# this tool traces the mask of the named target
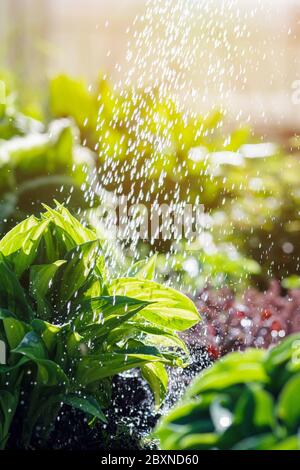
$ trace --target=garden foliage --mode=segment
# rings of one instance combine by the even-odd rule
[[[273,346],[282,341],[283,338],[294,333],[300,332],[300,290],[293,288],[284,293],[278,281],[272,281],[268,289],[262,292],[252,288],[247,288],[241,298],[237,297],[230,289],[226,288],[214,290],[206,289],[198,293],[194,301],[204,321],[187,334],[187,340],[191,347],[204,343],[214,358],[218,357],[235,350],[244,350],[249,347],[268,348]]]
[[[232,247],[238,248],[242,256],[254,260],[263,267],[260,280],[263,285],[265,276],[283,278],[297,273],[299,255],[299,213],[300,207],[299,182],[300,160],[297,154],[298,144],[294,142],[294,154],[288,154],[275,145],[257,140],[247,127],[240,127],[228,133],[225,117],[220,112],[213,112],[205,116],[187,113],[179,109],[172,100],[160,95],[159,90],[114,90],[106,80],[101,79],[90,93],[84,83],[65,76],[58,76],[50,84],[50,107],[53,117],[73,116],[81,131],[82,139],[99,155],[98,164],[102,184],[109,190],[118,191],[144,203],[180,201],[203,204],[209,219],[206,239],[213,235],[208,251],[199,245],[199,257],[194,256],[199,265],[201,278],[205,278],[209,263],[218,270],[223,259],[230,270],[229,278],[236,267],[241,273],[243,261]],[[247,271],[251,274],[258,274],[257,268],[252,265]],[[217,250],[223,254],[220,263],[218,257],[211,256]],[[181,280],[187,278],[191,279],[183,268]]]
[[[111,379],[114,375],[133,368],[139,368],[153,391],[158,406],[161,402],[167,390],[168,377],[166,366],[185,366],[189,360],[187,348],[175,332],[187,329],[199,321],[199,315],[192,301],[178,292],[153,281],[154,260],[138,264],[135,270],[135,276],[110,279],[107,274],[105,253],[94,231],[83,226],[58,202],[56,209],[46,208],[39,218],[31,216],[12,229],[0,242],[0,338],[7,346],[7,363],[0,366],[0,447],[4,448],[10,438],[14,439],[14,446],[29,446],[34,432],[38,429],[40,437],[47,436],[63,403],[78,408],[92,417],[105,421],[104,409],[110,404]]]
[[[300,449],[299,435],[300,413],[299,401],[300,385],[300,335],[296,334],[289,337],[279,345],[268,351],[249,349],[243,353],[237,352],[228,354],[198,376],[188,389],[183,399],[160,423],[156,432],[162,449],[171,450],[213,449],[252,450],[261,450]]]
[[[80,140],[78,130],[73,122],[68,119],[61,119],[53,121],[46,125],[19,112],[15,104],[10,102],[9,95],[0,115],[0,208],[1,222],[0,229],[3,234],[17,222],[22,220],[32,213],[38,213],[41,203],[51,204],[54,197],[61,202],[68,202],[70,208],[89,207],[91,201],[86,201],[85,189],[91,173],[95,167],[95,158],[93,153],[79,144]]]

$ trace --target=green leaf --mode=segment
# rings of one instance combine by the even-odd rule
[[[13,392],[5,390],[0,390],[0,450],[4,449],[6,445],[7,440],[9,436],[9,432],[11,424],[14,418],[17,406],[19,402],[19,390],[16,390]]]
[[[14,313],[16,316],[18,318],[25,321],[30,321],[33,315],[33,311],[31,309],[26,297],[25,293],[20,284],[18,279],[15,274],[10,268],[2,254],[0,253],[0,302],[2,307]]]
[[[31,324],[31,325],[36,333],[42,338],[43,342],[45,345],[49,354],[52,354],[55,350],[57,343],[57,337],[58,335],[61,331],[61,327],[54,325],[42,320],[38,319],[34,319]]]
[[[53,284],[55,275],[57,271],[62,265],[66,263],[66,260],[59,260],[51,264],[43,265],[31,266],[30,273],[30,292],[31,296],[35,299],[37,306],[37,313],[39,317],[49,319],[52,314],[52,309],[48,299],[46,298]]]
[[[143,260],[139,261],[131,266],[131,268],[127,271],[126,276],[127,277],[133,277],[138,279],[142,279],[153,280],[155,275],[155,271],[157,259],[157,253],[148,260]]]
[[[78,307],[79,311],[79,316],[74,322],[81,334],[91,340],[105,336],[112,332],[114,328],[119,327],[133,317],[149,304],[147,302],[122,296],[101,296],[103,297],[94,298],[84,302]]]
[[[27,333],[30,331],[30,327],[25,323],[12,317],[8,318],[3,319],[3,322],[8,343],[11,349],[13,349],[17,347]]]
[[[151,363],[141,366],[141,372],[143,377],[148,383],[154,395],[156,406],[160,407],[166,395],[168,387],[168,375],[164,365],[158,362],[156,363]]]
[[[201,435],[205,434],[202,442],[206,442],[207,448],[210,448],[209,443],[206,439],[205,435],[209,435],[213,434],[216,438],[218,436],[214,431],[214,427],[209,412],[209,407],[214,402],[216,395],[211,395],[207,397],[202,397],[196,400],[189,400],[176,406],[165,416],[161,419],[155,431],[155,437],[159,437],[161,444],[161,448],[167,450],[175,450],[182,449],[183,439],[190,437],[193,442],[192,436],[197,436],[197,440],[201,440],[200,434]],[[213,439],[213,443],[216,444],[216,439]]]
[[[0,242],[0,251],[13,266],[16,276],[20,277],[23,273],[32,263],[36,257],[40,241],[46,229],[49,222],[47,219],[42,222],[33,217],[31,217],[20,223],[5,236],[4,236]]]
[[[269,350],[267,355],[265,359],[265,366],[268,372],[276,369],[274,368],[280,365],[280,367],[294,357],[296,358],[300,358],[300,334],[296,333],[289,336],[276,347]]]
[[[234,420],[231,428],[230,428],[223,434],[222,443],[223,448],[231,447],[236,444],[237,439],[240,440],[244,437],[260,433],[264,433],[274,431],[275,427],[275,420],[274,403],[272,395],[265,390],[262,385],[257,383],[253,384],[249,383],[240,389],[240,396],[238,397],[236,406],[234,409]]]
[[[180,449],[189,450],[206,450],[211,448],[211,447],[215,448],[217,447],[218,439],[218,435],[213,433],[202,433],[200,434],[194,434],[186,436],[183,437],[180,441]]]
[[[42,215],[48,219],[49,217],[55,225],[63,230],[65,234],[67,234],[73,242],[73,246],[68,249],[70,249],[77,245],[80,245],[89,241],[95,241],[97,238],[95,232],[83,226],[76,218],[72,216],[70,212],[62,205],[57,202],[56,209],[53,209],[44,204],[43,206],[46,208],[47,212]]]
[[[84,343],[84,337],[79,334],[75,331],[72,331],[68,334],[67,339],[67,351],[68,355],[71,358],[75,356],[78,356],[80,350],[80,346]]]
[[[286,289],[299,289],[300,287],[300,276],[296,275],[292,275],[282,280],[282,286]]]
[[[139,367],[148,362],[161,362],[164,358],[150,354],[140,354],[113,352],[111,353],[99,354],[84,356],[78,365],[76,375],[78,382],[82,385],[86,385],[104,378],[113,376],[114,375],[125,371],[129,369]]]
[[[248,437],[242,440],[232,447],[232,450],[269,450],[276,446],[277,438],[273,434],[269,433],[270,434],[261,434],[253,436]]]
[[[37,365],[38,372],[37,377],[37,383],[41,385],[51,386],[58,385],[66,385],[68,382],[68,378],[60,367],[54,362],[48,359],[47,350],[41,338],[33,331],[28,333],[27,333],[19,345],[13,350],[11,352],[16,354],[20,354],[29,359]]]
[[[300,393],[300,374],[296,374],[287,382],[282,391],[279,397],[278,406],[278,414],[281,419],[285,422],[287,426],[290,430],[295,431],[299,428],[300,422],[300,403],[299,399]]]
[[[12,353],[16,353],[21,354],[35,361],[41,359],[47,359],[47,351],[44,344],[39,336],[33,331],[31,331],[25,335],[21,342],[16,348],[12,350]]]
[[[209,390],[220,390],[236,384],[240,384],[252,382],[256,382],[268,383],[269,379],[264,369],[262,362],[265,352],[261,350],[249,349],[244,353],[236,352],[226,356],[215,363],[212,367],[207,369],[192,383],[187,392],[188,397],[194,396]]]
[[[188,357],[189,353],[189,350],[184,342],[178,336],[174,331],[169,329],[160,327],[152,326],[151,324],[139,323],[133,323],[136,329],[147,334],[147,343],[162,347],[163,348],[170,348],[181,349]]]
[[[107,423],[107,420],[99,404],[96,399],[92,396],[86,395],[80,396],[73,394],[68,394],[63,398],[63,402],[68,405],[80,410],[96,418],[105,423]]]
[[[60,75],[51,80],[50,85],[50,102],[52,113],[57,116],[72,116],[76,121],[78,125],[83,126],[86,119],[89,119],[89,124],[93,123],[97,115],[98,109],[94,99],[93,95],[88,92],[86,84],[79,80],[75,80],[65,75]]]
[[[121,278],[112,281],[110,288],[111,295],[124,295],[153,303],[144,308],[140,315],[150,322],[172,329],[180,331],[187,329],[199,322],[200,316],[194,304],[189,298],[173,289],[148,280],[143,280],[132,278]]]
[[[60,266],[57,272],[54,280],[60,302],[63,305],[68,302],[75,293],[85,284],[89,277],[93,272],[96,266],[97,258],[101,256],[99,241],[95,240],[77,246],[66,255],[66,263]]]
[[[300,442],[299,435],[296,435],[288,437],[280,442],[269,447],[268,450],[300,450]]]

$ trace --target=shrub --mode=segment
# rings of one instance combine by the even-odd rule
[[[7,363],[0,366],[0,445],[3,449],[14,429],[14,445],[29,446],[34,430],[39,429],[40,438],[46,437],[63,403],[80,409],[95,418],[105,421],[103,409],[109,405],[111,390],[111,378],[116,374],[134,368],[139,368],[153,391],[158,406],[162,402],[167,389],[168,377],[165,365],[184,367],[188,362],[188,352],[184,343],[175,332],[185,330],[199,321],[199,315],[193,303],[184,295],[151,280],[154,272],[154,260],[142,263],[133,268],[136,277],[109,279],[105,268],[106,260],[101,244],[93,231],[83,226],[61,205],[57,204],[56,210],[49,208],[38,218],[32,216],[15,227],[0,242],[0,338],[7,346]]]
[[[300,421],[299,395],[300,391],[300,334],[291,336],[279,345],[268,351],[249,349],[245,353],[234,352],[217,361],[214,365],[198,376],[187,391],[182,402],[163,418],[158,427],[156,433],[160,440],[161,448],[169,450],[214,449],[275,449],[300,449],[300,445],[298,432]]]

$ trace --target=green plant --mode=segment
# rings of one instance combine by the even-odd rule
[[[0,366],[0,445],[3,449],[12,434],[16,445],[27,447],[30,443],[34,430],[39,426],[39,435],[46,437],[62,403],[81,409],[95,418],[106,421],[102,410],[109,405],[112,376],[132,368],[139,368],[153,391],[158,406],[166,393],[168,378],[166,365],[183,367],[188,361],[188,351],[183,341],[177,336],[176,331],[185,330],[199,321],[199,315],[193,303],[182,294],[151,280],[154,270],[154,259],[140,264],[133,268],[135,277],[109,279],[105,266],[106,262],[105,253],[94,231],[83,226],[58,202],[56,209],[46,208],[39,218],[33,216],[20,223],[0,241],[0,339],[7,344],[7,363]]]
[[[217,247],[230,244],[240,251],[241,256],[254,260],[263,267],[259,280],[262,285],[265,277],[284,278],[297,272],[300,253],[298,240],[300,231],[299,218],[300,203],[298,178],[300,162],[298,155],[289,155],[274,144],[259,142],[247,127],[239,127],[230,133],[226,128],[223,114],[214,111],[205,117],[198,114],[191,115],[178,109],[172,100],[162,97],[157,90],[135,90],[128,89],[117,92],[104,80],[100,80],[90,93],[84,82],[60,75],[50,83],[50,109],[54,117],[72,116],[81,130],[82,137],[90,148],[99,154],[98,164],[102,184],[109,190],[119,191],[143,203],[181,201],[202,203],[210,220],[213,242]],[[218,264],[218,260],[204,254],[204,258],[210,258],[205,264]],[[299,153],[299,142],[295,141],[294,146]],[[227,264],[229,268],[230,259],[227,255]]]
[[[279,345],[267,352],[260,350],[250,349],[243,353],[232,353],[219,360],[211,367],[198,376],[187,391],[183,401],[161,420],[156,432],[163,449],[174,449],[178,450],[199,449],[300,449],[300,444],[298,432],[300,423],[300,408],[299,404],[300,382],[300,335],[296,334],[289,337]]]
[[[3,233],[33,212],[38,213],[42,201],[51,204],[54,197],[61,202],[68,202],[70,208],[88,208],[92,202],[86,200],[85,190],[88,185],[89,177],[95,166],[95,159],[93,153],[79,145],[79,135],[78,130],[73,122],[67,119],[56,120],[45,126],[40,122],[29,117],[19,112],[8,95],[0,111],[0,229]]]
[[[52,116],[57,117],[72,116],[80,129],[82,137],[90,148],[99,154],[98,165],[103,183],[108,191],[119,191],[144,203],[150,203],[154,201],[166,202],[166,195],[169,201],[178,200],[194,203],[197,198],[208,209],[214,208],[221,204],[223,196],[237,194],[229,185],[224,185],[223,174],[213,175],[209,172],[206,157],[211,152],[222,151],[237,151],[241,145],[249,141],[251,133],[247,127],[238,128],[228,136],[228,132],[223,129],[223,114],[215,110],[206,116],[185,114],[171,99],[161,95],[158,89],[125,89],[117,92],[107,80],[101,79],[97,82],[92,91],[88,91],[86,83],[61,74],[50,82],[50,108]],[[121,177],[111,178],[112,173]]]
[[[166,254],[162,253],[158,256],[157,269],[157,275],[159,279],[171,281],[172,286],[180,287],[186,292],[193,294],[198,290],[208,285],[216,287],[222,287],[226,286],[234,289],[240,291],[248,285],[251,276],[259,274],[260,270],[260,266],[254,260],[248,259],[242,256],[232,247],[227,249],[213,245],[215,251],[211,253],[207,252],[201,247],[194,243],[190,247],[186,244],[179,245],[178,242],[173,254],[169,253]]]

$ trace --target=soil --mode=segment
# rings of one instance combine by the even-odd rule
[[[192,363],[188,368],[179,370],[170,369],[169,374],[170,378],[169,393],[166,399],[166,404],[160,412],[155,411],[153,398],[149,388],[144,380],[135,371],[134,376],[116,376],[113,383],[113,390],[112,405],[106,413],[108,424],[97,423],[92,427],[88,425],[88,420],[84,414],[67,406],[63,407],[47,443],[43,445],[36,439],[32,446],[36,449],[40,448],[72,450],[113,450],[122,449],[133,450],[145,448],[152,449],[156,448],[156,443],[149,436],[161,415],[169,409],[180,397],[195,375],[212,363],[206,351],[199,347],[194,347],[192,354]]]
[[[164,407],[158,411],[155,408],[152,394],[147,384],[141,377],[137,369],[129,374],[116,376],[113,381],[112,396],[112,405],[105,412],[107,419],[107,424],[97,422],[92,426],[88,425],[89,420],[85,414],[68,406],[62,407],[47,441],[41,441],[37,434],[33,437],[30,448],[35,449],[90,450],[120,450],[155,449],[157,445],[150,435],[162,414],[167,412],[178,400],[194,377],[204,368],[211,364],[211,360],[205,349],[193,345],[191,354],[192,358],[191,365],[184,369],[169,369],[169,392],[165,400]],[[15,421],[7,448],[14,450],[17,446],[17,438],[22,420],[21,414]]]

